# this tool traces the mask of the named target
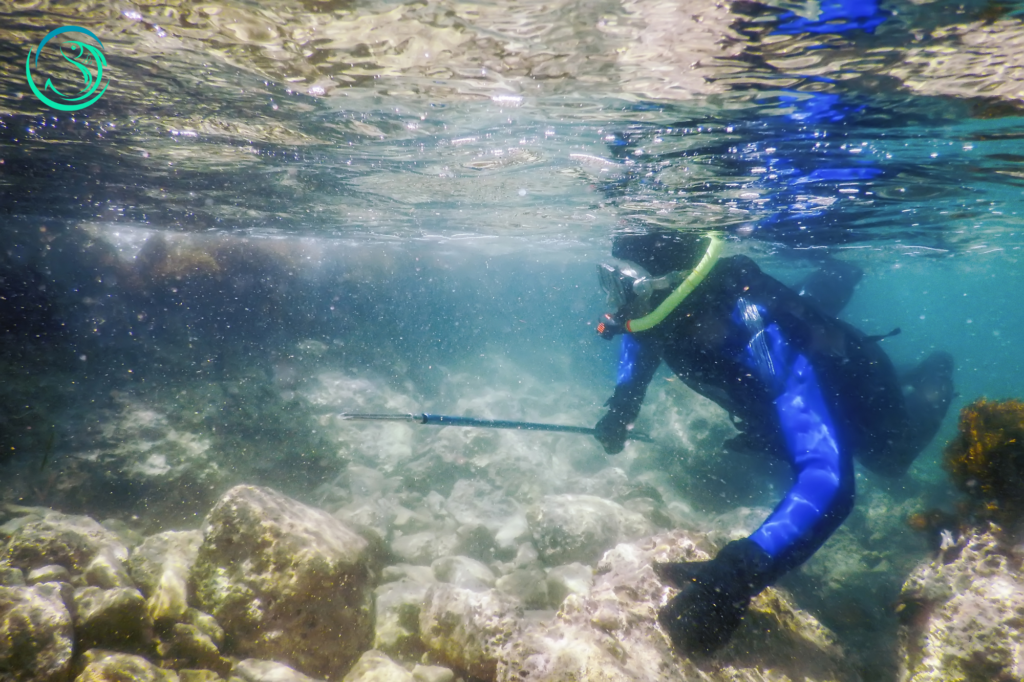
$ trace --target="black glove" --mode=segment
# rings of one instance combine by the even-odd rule
[[[772,560],[760,546],[747,538],[727,544],[713,560],[704,562],[655,563],[653,567],[657,575],[666,583],[681,590],[659,613],[658,621],[676,647],[689,654],[709,654],[725,645],[734,631],[739,626],[750,600],[773,580]]]
[[[613,409],[604,415],[597,423],[594,428],[594,436],[601,444],[607,454],[616,454],[622,451],[628,434],[628,423],[622,414]]]

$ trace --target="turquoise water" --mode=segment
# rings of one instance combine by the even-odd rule
[[[668,381],[648,401],[641,423],[661,444],[610,460],[587,438],[506,439],[405,426],[356,428],[329,417],[340,411],[428,412],[593,425],[614,383],[616,349],[593,334],[603,303],[593,272],[616,232],[656,225],[723,234],[731,252],[752,254],[766,271],[792,284],[824,253],[862,266],[867,274],[842,317],[870,334],[903,329],[883,345],[898,365],[911,365],[936,348],[954,353],[958,395],[941,430],[907,478],[891,486],[866,478],[866,491],[883,490],[893,508],[951,504],[956,496],[939,465],[943,445],[955,432],[957,410],[974,399],[1020,397],[1024,385],[1020,293],[1024,288],[1020,47],[1024,30],[1016,4],[884,2],[870,30],[815,23],[817,3],[481,3],[246,2],[215,4],[0,3],[0,349],[0,502],[129,520],[143,531],[194,526],[229,483],[269,484],[311,502],[352,463],[406,476],[446,495],[459,475],[501,483],[523,504],[610,465],[638,480],[668,459],[695,457],[694,474],[675,472],[672,481],[697,514],[724,514],[738,504],[771,507],[787,482],[774,471],[741,483],[713,464],[721,416]],[[102,38],[112,84],[98,103],[75,114],[49,110],[29,93],[22,66],[28,49],[54,27],[77,22]],[[825,622],[867,650],[868,630],[895,627],[886,603],[878,603],[866,622]],[[928,555],[923,540],[909,536],[885,583],[892,598],[908,566]],[[410,475],[412,464],[443,451],[446,465]],[[565,457],[546,466],[532,461],[544,449]],[[783,31],[793,16],[807,18],[804,30]]]

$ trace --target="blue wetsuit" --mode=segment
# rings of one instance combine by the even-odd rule
[[[764,273],[745,255],[721,259],[701,285],[663,321],[649,331],[624,335],[617,386],[608,406],[628,423],[636,418],[649,383],[662,360],[691,388],[726,408],[745,432],[791,464],[796,480],[789,492],[750,539],[769,554],[776,577],[802,563],[821,546],[850,513],[854,500],[854,455],[870,468],[886,473],[901,473],[913,459],[897,455],[908,434],[908,419],[900,387],[890,361],[874,339],[820,310],[815,304]]]

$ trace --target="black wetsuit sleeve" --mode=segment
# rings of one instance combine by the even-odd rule
[[[614,394],[606,403],[611,412],[618,414],[624,423],[633,423],[639,414],[647,389],[660,363],[660,355],[652,344],[641,341],[631,334],[623,334],[619,362],[617,382]]]

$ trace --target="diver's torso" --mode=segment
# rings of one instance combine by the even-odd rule
[[[747,347],[753,334],[736,311],[741,302],[761,310],[765,324],[776,323],[795,352],[805,355],[815,368],[826,402],[843,439],[858,450],[876,450],[886,447],[905,426],[906,417],[902,397],[891,363],[875,341],[868,340],[854,327],[820,312],[808,301],[764,272],[747,256],[723,257],[702,283],[670,316],[649,332],[638,335],[638,339],[655,343],[663,360],[676,375],[695,391],[713,400],[741,420],[741,427],[771,435],[777,431],[773,391],[749,365]]]

